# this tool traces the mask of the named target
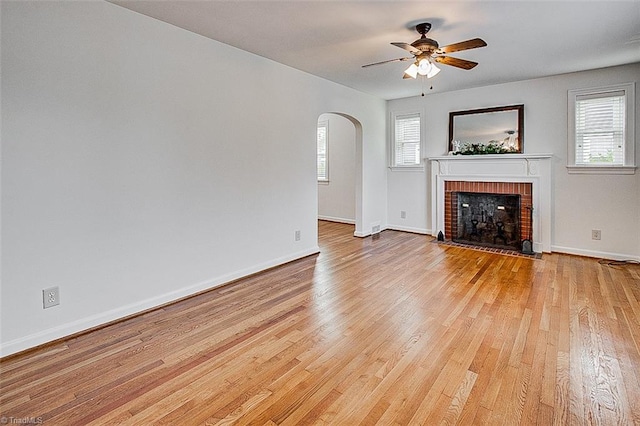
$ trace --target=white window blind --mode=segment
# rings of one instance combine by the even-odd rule
[[[575,161],[577,165],[624,165],[625,145],[625,116],[626,108],[624,91],[616,91],[596,94],[580,95],[576,96],[575,115]]]
[[[420,115],[416,112],[415,114],[399,115],[395,117],[395,166],[415,166],[420,164]]]
[[[328,179],[328,126],[326,122],[319,122],[317,129],[317,179],[320,181],[327,181]]]

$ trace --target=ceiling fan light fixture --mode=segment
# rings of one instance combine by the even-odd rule
[[[435,64],[431,64],[431,67],[429,71],[426,76],[427,78],[431,78],[438,74],[441,71]]]
[[[420,59],[417,66],[418,70],[417,69],[418,74],[425,76],[426,75],[430,72],[432,65],[427,59]]]
[[[405,74],[409,75],[410,77],[416,79],[419,71],[419,70],[418,66],[414,63],[413,63],[405,70]]]

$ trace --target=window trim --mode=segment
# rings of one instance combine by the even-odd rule
[[[329,120],[323,120],[317,122],[317,128],[323,127],[326,129],[325,132],[325,177],[321,179],[318,175],[318,169],[316,170],[316,174],[317,182],[323,184],[329,184]],[[317,136],[317,131],[316,133],[316,168],[317,166],[318,155]]]
[[[574,89],[568,91],[568,132],[567,155],[567,169],[569,174],[635,174],[636,167],[635,156],[635,82],[619,84],[609,86],[583,89]],[[623,165],[586,165],[576,164],[576,124],[575,120],[576,108],[576,103],[579,97],[594,95],[598,95],[623,91],[625,98],[625,120],[624,161]]]
[[[405,110],[401,111],[395,111],[390,114],[389,137],[389,168],[393,171],[424,171],[424,166],[425,162],[423,157],[424,147],[424,133],[423,129],[424,125],[423,114],[420,110]],[[420,122],[420,139],[419,146],[420,154],[419,163],[414,165],[400,165],[396,164],[396,139],[395,134],[396,120],[400,117],[412,115],[417,115]]]

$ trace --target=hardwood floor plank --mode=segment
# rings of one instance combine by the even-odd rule
[[[529,394],[529,390],[531,379],[531,366],[525,364],[521,364],[517,371],[511,396],[508,401],[505,417],[506,424],[514,423],[523,424],[522,420],[525,402]]]
[[[568,353],[562,352],[558,352],[557,368],[556,375],[556,383],[554,407],[554,414],[553,425],[565,425],[569,423],[570,401],[570,394],[569,390],[570,386],[570,362]]]
[[[546,253],[541,260],[438,244],[429,236],[384,230],[378,238],[353,238],[353,226],[319,221],[320,255],[310,256],[73,338],[0,360],[0,417],[41,417],[45,424],[84,425],[120,424],[127,425],[170,424],[270,425],[479,424],[535,425],[640,424],[640,266],[610,265],[590,258]]]
[[[484,362],[478,370],[474,371],[477,375],[475,379],[474,384],[468,396],[459,419],[458,423],[463,425],[470,424],[476,424],[476,419],[485,418],[487,422],[491,415],[491,410],[487,409],[480,404],[482,400],[489,383],[492,379],[492,372],[496,366],[500,351],[496,349],[491,348],[484,359]],[[480,410],[484,413],[479,414]],[[479,423],[482,424],[488,424],[488,423]]]
[[[477,374],[469,370],[467,370],[464,378],[453,397],[442,422],[447,425],[455,425],[460,417],[464,408],[469,395],[474,385],[477,378]]]
[[[536,424],[538,415],[538,407],[541,402],[542,387],[544,376],[546,353],[549,348],[547,344],[548,332],[544,331],[540,331],[536,336],[535,350],[532,360],[531,369],[526,397],[522,409],[522,417],[521,415],[522,424]]]

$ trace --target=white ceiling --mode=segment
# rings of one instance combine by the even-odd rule
[[[133,0],[112,0],[116,4],[185,29],[341,84],[386,99],[392,99],[419,95],[424,90],[433,93],[528,79],[570,72],[640,62],[640,0],[618,1],[341,1],[326,0],[308,1]],[[419,37],[414,28],[419,22],[430,22],[433,26],[428,35],[442,46],[477,37],[486,40],[488,47],[450,54],[456,57],[480,62],[477,67],[468,71],[444,65],[440,74],[424,83],[420,80],[401,79],[408,62],[398,62],[366,68],[361,65],[412,55],[389,42],[412,42]]]

